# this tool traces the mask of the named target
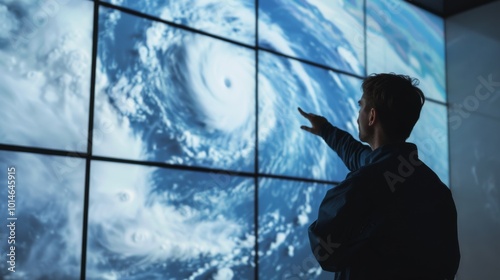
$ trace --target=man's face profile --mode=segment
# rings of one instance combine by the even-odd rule
[[[359,109],[357,122],[358,124],[359,135],[359,139],[364,142],[367,142],[368,138],[368,124],[369,120],[368,111],[366,107],[366,100],[363,93],[362,98],[358,101]]]

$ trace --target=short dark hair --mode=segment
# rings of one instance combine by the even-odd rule
[[[384,132],[389,138],[405,141],[409,136],[415,124],[419,118],[422,107],[425,101],[425,97],[422,91],[418,88],[419,80],[405,75],[398,75],[394,73],[382,73],[380,74],[373,74],[365,78],[362,85],[363,92],[366,102],[367,107],[375,109],[380,120],[381,125]]]

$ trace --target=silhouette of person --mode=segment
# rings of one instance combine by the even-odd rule
[[[335,272],[335,280],[368,280],[453,279],[459,266],[460,256],[457,232],[457,217],[456,208],[450,191],[430,168],[419,159],[416,145],[406,142],[419,116],[426,97],[418,87],[418,80],[402,75],[382,73],[372,75],[364,79],[362,86],[363,94],[359,102],[358,128],[360,140],[369,144],[365,145],[355,139],[348,133],[332,125],[323,117],[298,109],[301,115],[308,119],[311,126],[300,126],[304,130],[319,136],[337,153],[350,171],[345,180],[327,192],[320,206],[317,219],[309,227],[309,238],[312,251],[316,259],[324,270]]]

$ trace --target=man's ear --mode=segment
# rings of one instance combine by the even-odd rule
[[[369,117],[368,121],[369,126],[375,125],[374,124],[377,119],[377,117],[376,110],[373,108],[371,108],[369,113]]]

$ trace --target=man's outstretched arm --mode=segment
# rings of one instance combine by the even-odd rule
[[[298,109],[301,115],[308,119],[311,124],[311,127],[301,126],[302,129],[314,134],[322,137],[325,141],[339,156],[350,171],[354,171],[366,164],[367,158],[372,150],[368,145],[364,145],[360,142],[356,140],[348,133],[330,124],[326,118],[310,113],[306,113],[300,107]]]

